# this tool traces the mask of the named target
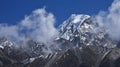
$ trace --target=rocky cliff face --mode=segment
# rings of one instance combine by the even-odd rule
[[[65,21],[64,22],[64,23],[59,26],[59,35],[54,39],[52,43],[46,43],[49,44],[49,47],[44,43],[33,41],[32,39],[27,41],[26,46],[28,47],[19,46],[21,47],[16,47],[16,44],[7,39],[6,37],[0,38],[0,67],[120,67],[120,49],[118,45],[117,46],[117,41],[112,39],[107,32],[107,30],[102,27],[102,28],[100,27],[98,23],[93,21],[91,17],[89,15],[85,15],[81,14],[79,15],[73,14],[72,16]],[[50,53],[46,53],[46,51],[50,51],[48,50],[52,51]]]
[[[17,55],[13,58],[10,58],[12,57],[6,55],[1,49],[0,52],[0,66],[3,67],[119,67],[120,65],[120,50],[119,48],[115,48],[110,50],[104,49],[102,50],[107,50],[107,52],[103,53],[98,53],[97,50],[99,50],[98,47],[94,46],[89,46],[85,47],[81,48],[83,49],[77,48],[69,49],[64,52],[57,53],[46,55],[48,56],[40,56],[35,58],[31,58],[30,59],[28,54],[27,56],[27,53],[22,52],[18,52],[19,55]],[[23,58],[28,58],[29,58],[28,60],[30,61],[26,63],[24,63],[19,61]],[[19,58],[21,57],[21,59],[17,59]]]

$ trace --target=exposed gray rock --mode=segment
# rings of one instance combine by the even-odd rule
[[[100,67],[120,67],[120,49],[119,48],[115,48],[111,50],[104,58],[101,62]]]

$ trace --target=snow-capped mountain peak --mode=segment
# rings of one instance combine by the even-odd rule
[[[14,43],[6,38],[7,37],[1,37],[0,40],[0,48],[4,49],[4,47],[10,47],[14,46]]]
[[[106,32],[104,28],[100,28],[99,25],[99,23],[93,21],[91,17],[88,15],[80,14],[76,15],[78,14],[72,14],[66,21],[65,20],[61,26],[60,24],[59,31],[59,35],[57,39],[60,40],[60,39],[65,40],[73,44],[78,46],[79,44],[79,46],[84,45],[97,45],[111,48],[115,47],[115,43],[114,45],[112,40]]]
[[[71,22],[76,23],[81,23],[86,19],[90,18],[90,16],[88,15],[80,15],[72,14],[72,16],[71,16],[73,19],[73,21]]]
[[[75,36],[77,36],[78,34],[75,35],[75,33],[78,29],[79,30],[79,28],[81,25],[85,20],[90,18],[90,16],[89,15],[85,15],[79,14],[81,15],[72,14],[70,18],[68,20],[64,21],[65,22],[61,25],[60,26],[60,30],[59,28],[60,32],[60,38],[67,39],[65,40],[70,40],[74,33]],[[79,32],[80,31],[78,31],[78,32]]]

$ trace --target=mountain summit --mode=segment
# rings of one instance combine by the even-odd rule
[[[100,27],[99,24],[99,23],[93,21],[91,17],[88,15],[80,14],[76,15],[78,14],[72,14],[70,18],[69,18],[65,21],[64,22],[64,23],[59,26],[59,35],[57,39],[59,40],[63,40],[61,39],[68,41],[77,46],[91,45],[104,46],[102,47],[112,48],[116,46],[114,41],[109,36],[106,29]]]
[[[59,34],[56,36],[55,37],[57,38],[50,38],[53,39],[46,43],[39,42],[34,40],[30,39],[26,42],[24,46],[23,45],[19,47],[18,46],[16,47],[17,44],[12,42],[5,37],[0,38],[0,67],[119,67],[120,61],[120,49],[116,47],[117,45],[117,41],[111,38],[107,31],[108,30],[103,27],[101,27],[100,28],[99,23],[95,22],[91,16],[82,14],[72,14],[69,18],[60,25],[58,29]],[[109,65],[113,64],[112,65],[112,66]],[[51,41],[53,42],[50,42]],[[106,66],[107,65],[109,66]]]

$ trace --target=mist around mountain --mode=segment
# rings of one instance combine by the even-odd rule
[[[120,9],[120,0],[115,0],[109,8],[108,11],[101,11],[98,15],[92,16],[84,14],[73,14],[67,19],[57,28],[54,26],[55,22],[56,22],[55,17],[52,13],[46,11],[45,8],[38,9],[33,11],[30,15],[28,15],[16,25],[0,24],[0,67],[120,67],[120,30],[119,26],[120,20],[119,21],[120,15],[119,17]]]

